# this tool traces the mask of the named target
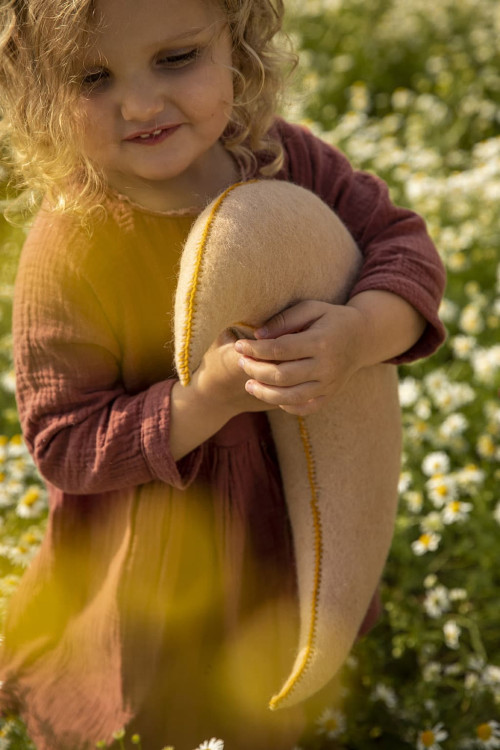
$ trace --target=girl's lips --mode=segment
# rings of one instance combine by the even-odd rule
[[[124,139],[127,142],[143,145],[156,145],[162,142],[167,138],[174,134],[181,125],[175,125],[171,126],[160,127],[153,130],[139,132],[131,135]]]

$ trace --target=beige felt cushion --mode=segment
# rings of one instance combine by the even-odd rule
[[[340,668],[349,653],[380,576],[391,541],[397,497],[400,447],[396,368],[383,365],[360,371],[342,392],[319,413],[302,419],[278,410],[268,413],[276,445],[294,537],[300,603],[300,634],[296,658],[282,687],[271,700],[270,708],[279,708],[304,700],[323,687]],[[224,329],[243,325],[259,326],[275,313],[302,299],[317,299],[337,303],[345,302],[362,260],[351,236],[330,208],[309,191],[289,183],[267,180],[234,185],[207,207],[195,223],[183,250],[175,304],[175,360],[180,379],[186,386],[209,346]]]

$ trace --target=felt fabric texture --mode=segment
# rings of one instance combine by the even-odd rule
[[[342,666],[352,646],[385,563],[392,535],[396,507],[400,453],[399,414],[396,369],[388,364],[362,370],[320,413],[300,419],[277,409],[268,413],[277,450],[293,532],[300,602],[300,634],[296,658],[288,678],[269,704],[272,709],[290,706],[311,696],[328,682]],[[208,347],[223,330],[230,329],[243,336],[281,310],[302,299],[316,299],[339,304],[344,303],[359,271],[361,257],[352,237],[331,209],[311,192],[291,184],[273,180],[257,180],[232,186],[207,207],[193,226],[182,254],[175,304],[175,358],[180,380],[186,387]],[[353,460],[361,452],[365,460],[362,471]],[[337,424],[344,425],[340,443]]]

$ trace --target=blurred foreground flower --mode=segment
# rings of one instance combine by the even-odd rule
[[[212,738],[209,740],[207,740],[201,743],[197,749],[198,750],[224,750],[224,742],[220,739]]]

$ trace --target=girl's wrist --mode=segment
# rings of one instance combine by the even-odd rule
[[[184,388],[179,381],[174,384],[171,392],[170,419],[170,450],[175,461],[179,460],[211,437],[223,427],[237,412],[231,409],[227,402],[222,403],[206,394],[201,393],[196,387],[188,386]]]

